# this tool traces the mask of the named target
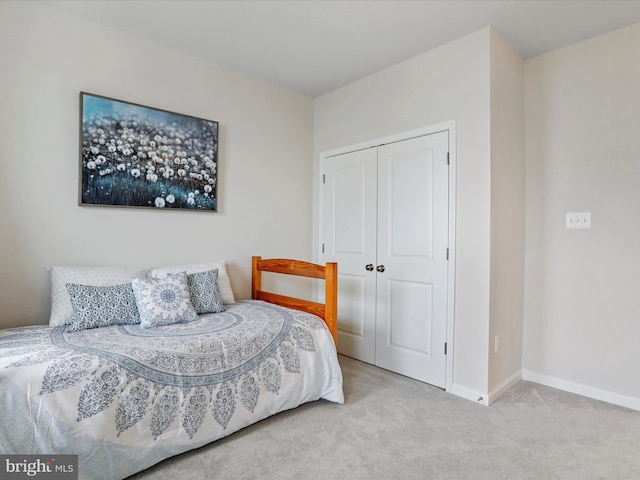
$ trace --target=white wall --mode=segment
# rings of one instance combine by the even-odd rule
[[[521,378],[524,277],[525,225],[524,82],[524,64],[520,56],[492,29],[491,34],[491,255],[491,288],[489,348],[489,390],[491,397],[495,397]]]
[[[452,120],[456,122],[457,146],[456,277],[455,326],[453,388],[470,397],[478,393],[487,394],[488,361],[490,262],[490,219],[491,209],[490,174],[490,140],[489,43],[490,29],[487,28],[396,65],[315,99],[314,122],[314,157],[316,161],[314,171],[317,176],[319,153],[325,151]],[[319,181],[316,176],[315,198]]]
[[[0,221],[0,327],[47,322],[49,313],[49,284],[45,268],[53,264],[154,266],[227,259],[236,296],[248,298],[251,254],[311,259],[311,210],[313,103],[311,98],[76,17],[39,2],[0,2]],[[221,122],[218,181],[219,213],[207,213],[113,208],[77,207],[79,103],[78,95],[81,90]]]
[[[525,322],[523,364],[527,378],[640,409],[640,383],[638,379],[640,326],[640,137],[639,133],[640,91],[640,28],[639,24],[531,59],[525,63],[526,93],[526,185],[527,193]],[[566,230],[565,212],[591,211],[593,227],[589,230]]]

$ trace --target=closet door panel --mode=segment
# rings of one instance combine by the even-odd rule
[[[381,271],[377,275],[376,365],[439,386],[444,386],[446,369],[444,347],[446,337],[447,297],[448,198],[447,133],[440,133],[381,146],[378,150],[378,243],[377,258]]]
[[[351,340],[339,341],[339,351],[343,352],[355,341],[363,341],[366,337],[367,326],[365,317],[366,307],[366,279],[364,275],[357,275],[339,273],[339,296],[342,300],[339,304],[338,310],[339,324],[339,334],[359,340]]]
[[[390,317],[397,320],[388,323],[389,346],[397,348],[419,352],[427,355],[431,355],[431,332],[429,328],[430,321],[425,321],[421,315],[415,315],[416,305],[420,306],[418,310],[422,312],[432,312],[433,289],[431,284],[391,280],[389,284],[389,305]]]
[[[366,270],[367,265],[375,265],[376,259],[376,149],[372,148],[348,153],[325,159],[324,166],[324,261],[338,262],[338,352],[371,363],[375,362],[375,315],[376,279],[375,270]]]

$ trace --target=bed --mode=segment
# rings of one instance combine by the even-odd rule
[[[337,265],[330,263],[323,266],[297,260],[252,258],[252,299],[225,304],[222,312],[200,313],[187,321],[146,326],[140,310],[141,323],[124,323],[75,329],[68,324],[20,327],[0,331],[0,454],[78,454],[79,479],[121,479],[147,468],[162,460],[217,440],[274,414],[320,399],[343,404],[342,376],[336,353]],[[315,278],[325,282],[325,300],[321,303],[276,294],[262,290],[262,271]],[[113,286],[95,286],[92,295],[113,292]],[[80,318],[75,297],[71,296],[74,319]],[[187,275],[187,271],[168,274],[164,279]],[[126,317],[126,310],[117,310],[120,317]],[[111,311],[115,301],[109,297]],[[140,296],[134,296],[141,308]]]

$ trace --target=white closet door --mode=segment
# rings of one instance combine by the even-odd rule
[[[324,261],[338,261],[338,352],[371,363],[375,363],[375,323],[376,271],[366,270],[366,265],[374,266],[376,255],[376,191],[377,185],[376,148],[371,148],[327,158],[324,163],[325,184],[324,189]]]
[[[445,386],[446,360],[444,350],[446,342],[448,266],[447,254],[448,240],[448,132],[443,132],[378,147],[378,231],[377,266],[382,272],[377,273],[377,292],[376,365],[440,387]]]

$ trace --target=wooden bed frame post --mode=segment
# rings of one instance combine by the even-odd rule
[[[251,299],[258,299],[258,293],[261,289],[261,272],[258,268],[258,263],[262,258],[259,256],[252,256],[252,288]]]
[[[252,256],[252,287],[251,298],[265,301],[283,306],[300,310],[319,316],[324,320],[337,347],[337,297],[338,265],[334,262],[327,262],[325,266],[303,261],[287,259],[270,259],[264,260],[259,256]],[[325,281],[325,304],[285,296],[263,291],[261,284],[261,275],[262,271],[321,279]]]
[[[337,334],[338,314],[337,305],[338,283],[338,265],[334,262],[326,262],[325,293],[325,322],[329,329],[337,348]]]

